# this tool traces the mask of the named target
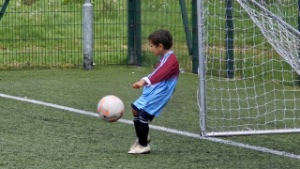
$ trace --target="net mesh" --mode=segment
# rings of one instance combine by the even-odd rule
[[[242,6],[262,32],[264,36],[273,47],[276,51],[286,62],[290,64],[292,68],[300,74],[299,48],[299,42],[300,34],[297,30],[284,20],[285,15],[282,10],[283,9],[288,7],[289,1],[283,0],[279,0],[274,3],[268,3],[265,1],[245,0],[236,0]]]
[[[204,3],[205,33],[206,81],[205,91],[206,107],[206,135],[223,135],[294,132],[299,130],[300,126],[300,107],[298,103],[300,100],[297,94],[300,90],[299,85],[299,74],[298,47],[299,37],[295,31],[298,24],[298,6],[296,1],[283,0],[271,1],[256,1],[278,18],[276,18],[247,0],[232,1],[232,7],[226,9],[225,1],[211,0]],[[229,49],[227,44],[228,40],[228,26],[228,16],[224,17],[225,10],[232,10],[233,34],[233,48]],[[233,78],[228,78],[228,61],[233,61],[234,74]],[[228,53],[232,50],[233,60],[228,59]]]

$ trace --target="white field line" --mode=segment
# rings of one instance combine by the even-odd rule
[[[154,125],[150,125],[150,128],[153,129],[166,132],[175,134],[183,136],[190,137],[202,140],[206,140],[219,143],[233,146],[252,150],[265,153],[273,154],[277,155],[291,158],[300,159],[300,155],[289,153],[290,152],[280,151],[274,150],[262,147],[249,145],[248,144],[240,143],[232,141],[222,139],[213,137],[204,137],[198,134],[169,128]],[[3,94],[0,93],[0,97],[25,102],[36,104],[63,110],[72,112],[85,115],[97,117],[99,116],[95,113],[64,106],[59,105],[40,101],[26,98],[19,97]],[[131,120],[121,119],[120,118],[118,122],[120,122],[133,125],[133,122]]]

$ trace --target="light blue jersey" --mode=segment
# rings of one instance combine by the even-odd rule
[[[169,52],[160,59],[160,63],[156,69],[150,74],[144,78],[148,85],[144,86],[142,94],[133,104],[139,109],[141,109],[154,116],[159,116],[163,109],[166,105],[170,99],[176,87],[179,75],[179,64],[175,55],[173,52]]]

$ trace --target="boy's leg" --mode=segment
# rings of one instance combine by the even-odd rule
[[[139,112],[140,110],[133,104],[131,104],[133,116],[134,117],[133,121],[136,133],[137,138],[139,138],[139,129],[140,121]]]
[[[132,110],[133,115],[134,117],[133,121],[136,133],[137,138],[140,138],[141,129],[143,130],[145,127],[148,128],[148,133],[146,128],[146,131],[148,134],[149,132],[149,126],[140,127],[141,124],[140,119],[141,119],[140,115],[140,111],[143,111],[141,112],[146,113],[142,110],[140,110],[133,104],[131,104]],[[154,116],[153,117],[150,115],[146,115],[146,119],[148,119],[148,121],[152,121]],[[147,142],[148,144],[151,140],[149,135],[147,135]],[[143,116],[145,116],[144,114]]]
[[[139,144],[142,146],[147,146],[148,144],[149,125],[149,121],[150,122],[153,120],[154,116],[149,114],[143,110],[142,109],[139,113],[139,123],[138,127],[139,137],[138,136],[139,140]]]
[[[135,129],[137,139],[135,141],[131,146],[129,150],[131,151],[132,150],[135,148],[139,145],[139,139],[140,135],[139,128],[140,123],[139,112],[140,110],[133,104],[131,104],[133,116],[134,117],[133,121]]]
[[[137,131],[138,135],[137,145],[128,152],[130,154],[143,154],[150,153],[151,150],[149,145],[148,144],[149,140],[150,141],[148,136],[149,132],[149,121],[152,121],[154,117],[155,116],[153,116],[142,110],[140,110],[139,113],[139,120],[140,118],[138,125]]]

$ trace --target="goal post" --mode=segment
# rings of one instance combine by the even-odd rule
[[[200,123],[201,133],[202,135],[206,135],[206,102],[205,95],[206,95],[205,86],[205,38],[204,19],[203,2],[202,0],[198,1],[197,2],[197,20],[198,34],[197,38],[198,43],[199,65],[198,69],[199,81],[199,88],[197,93],[198,95],[197,99],[198,101],[200,112]]]
[[[242,135],[267,134],[291,133],[300,132],[300,98],[299,75],[300,73],[299,44],[300,35],[299,30],[299,7],[300,1],[290,0],[209,0],[207,1],[201,0],[197,2],[199,54],[199,80],[198,101],[200,112],[200,122],[201,134],[204,136],[219,136]],[[229,27],[225,24],[229,20],[234,24]],[[233,67],[228,67],[228,57],[233,65]],[[229,68],[233,71],[231,77],[228,77]],[[228,47],[228,42],[231,42],[231,48]],[[231,57],[227,56],[230,49]],[[232,36],[227,35],[231,30]],[[227,17],[226,13],[233,16]]]

